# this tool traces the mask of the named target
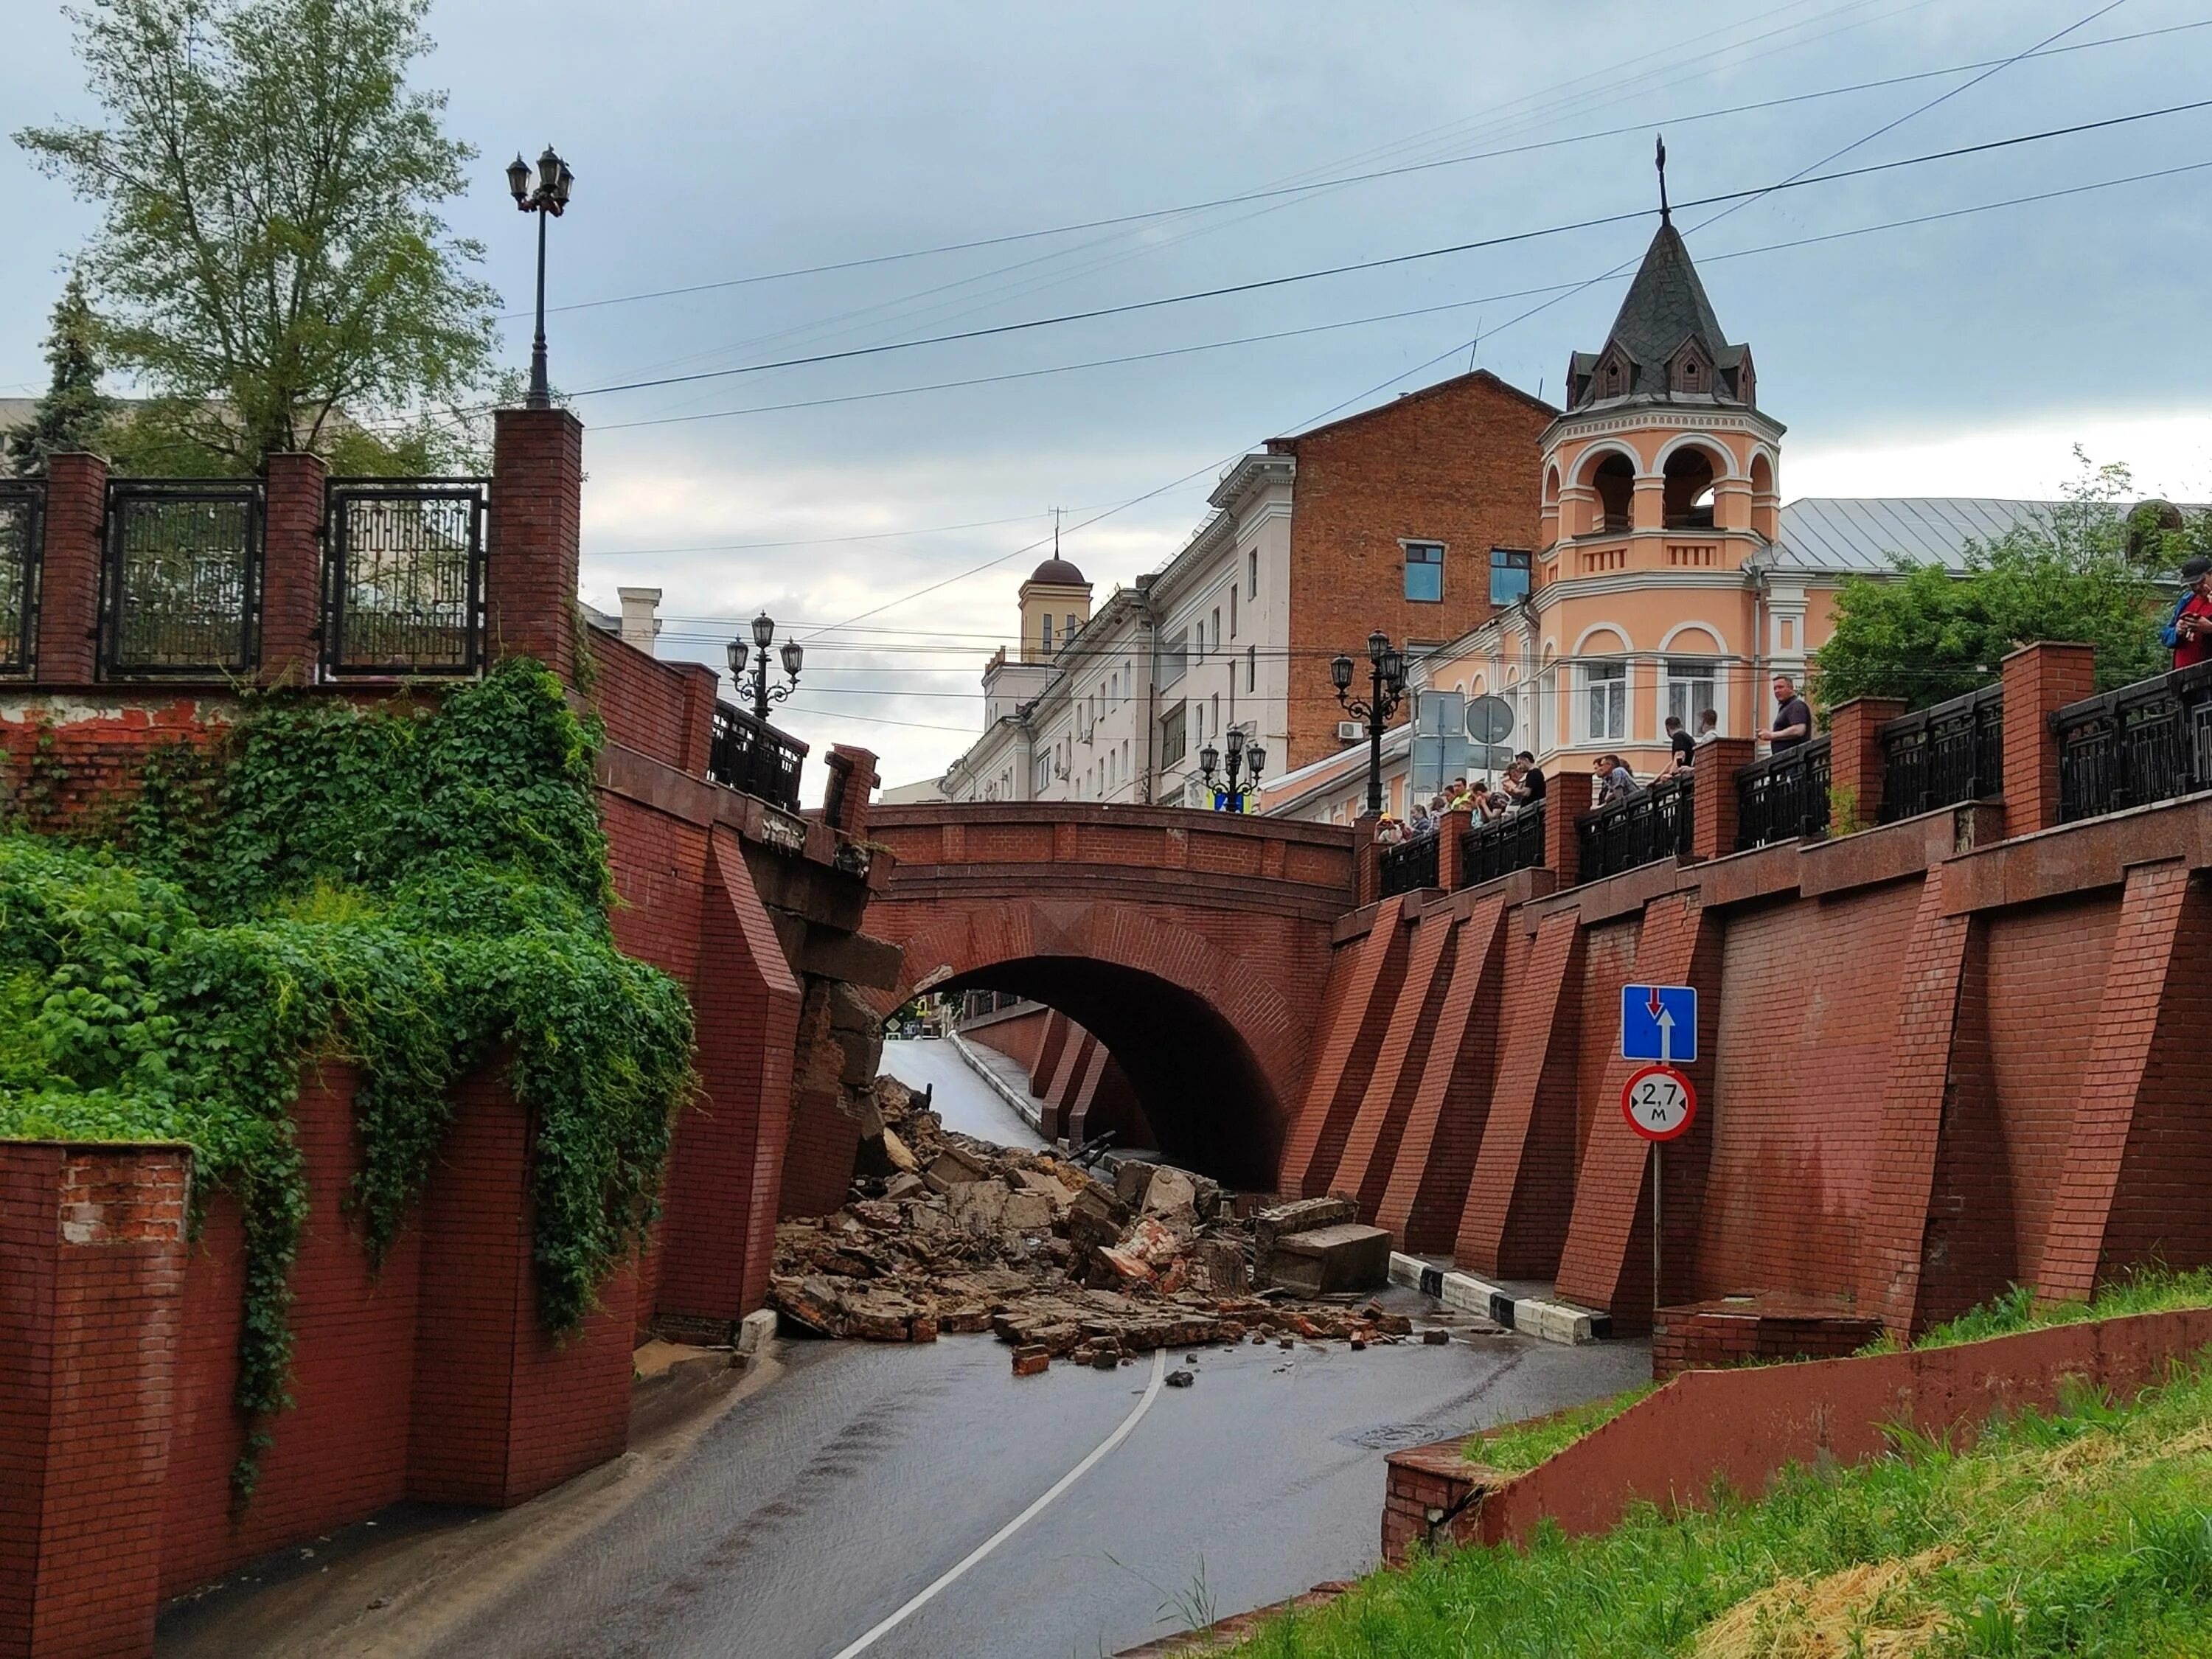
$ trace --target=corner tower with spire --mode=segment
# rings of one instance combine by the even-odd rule
[[[1757,410],[1752,351],[1726,338],[1667,203],[1664,141],[1657,146],[1662,221],[1601,348],[1573,354],[1566,380],[1568,408],[1544,434],[1539,583],[1571,580],[1634,570],[1734,569],[1775,536],[1778,510],[1778,448],[1784,428]]]

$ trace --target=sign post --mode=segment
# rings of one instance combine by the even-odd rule
[[[1622,988],[1622,1058],[1647,1062],[1631,1075],[1622,1091],[1621,1111],[1631,1129],[1650,1144],[1650,1174],[1652,1199],[1653,1305],[1655,1322],[1661,1302],[1662,1145],[1688,1132],[1698,1109],[1695,1091],[1688,1078],[1676,1068],[1677,1063],[1693,1064],[1697,1059],[1697,1000],[1695,988],[1627,984]]]

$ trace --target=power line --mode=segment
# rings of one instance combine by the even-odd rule
[[[1422,250],[1237,283],[905,341],[896,341],[743,366],[585,388],[565,393],[569,399],[715,380],[995,337],[1248,293],[1524,242],[1649,218],[1656,210],[1635,210]],[[1679,204],[1685,210],[1727,203],[1743,204],[1787,190],[1827,184],[2146,121],[2212,106],[2212,98],[1945,149],[1812,177],[1797,175],[1767,185],[1692,198]]]
[[[902,251],[548,307],[550,315],[750,286],[1139,223],[1241,204],[1308,194],[1619,137],[1662,125],[1681,126],[1984,70],[1999,70],[2026,58],[2056,57],[2211,27],[2210,18],[2066,46],[2038,47],[2013,58],[1978,60],[1703,111],[1694,111],[1522,144],[1419,161],[1358,173],[1272,186],[1170,206]],[[530,313],[505,313],[500,320],[521,320]]]

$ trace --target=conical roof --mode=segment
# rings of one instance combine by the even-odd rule
[[[1640,366],[1668,362],[1686,337],[1695,334],[1709,354],[1717,354],[1728,343],[1679,231],[1667,220],[1662,220],[1611,329],[1607,341],[1620,343]]]

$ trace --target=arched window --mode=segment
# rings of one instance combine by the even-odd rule
[[[1632,526],[1635,470],[1629,459],[1617,452],[1607,455],[1599,464],[1591,477],[1598,499],[1598,530],[1606,532],[1626,532]]]
[[[1713,524],[1712,486],[1717,473],[1713,456],[1704,448],[1692,445],[1676,449],[1668,459],[1664,466],[1663,524],[1668,528],[1711,528]]]
[[[1762,453],[1754,456],[1751,465],[1750,474],[1753,493],[1751,528],[1758,534],[1771,543],[1778,534],[1778,506],[1773,465],[1767,455]]]

